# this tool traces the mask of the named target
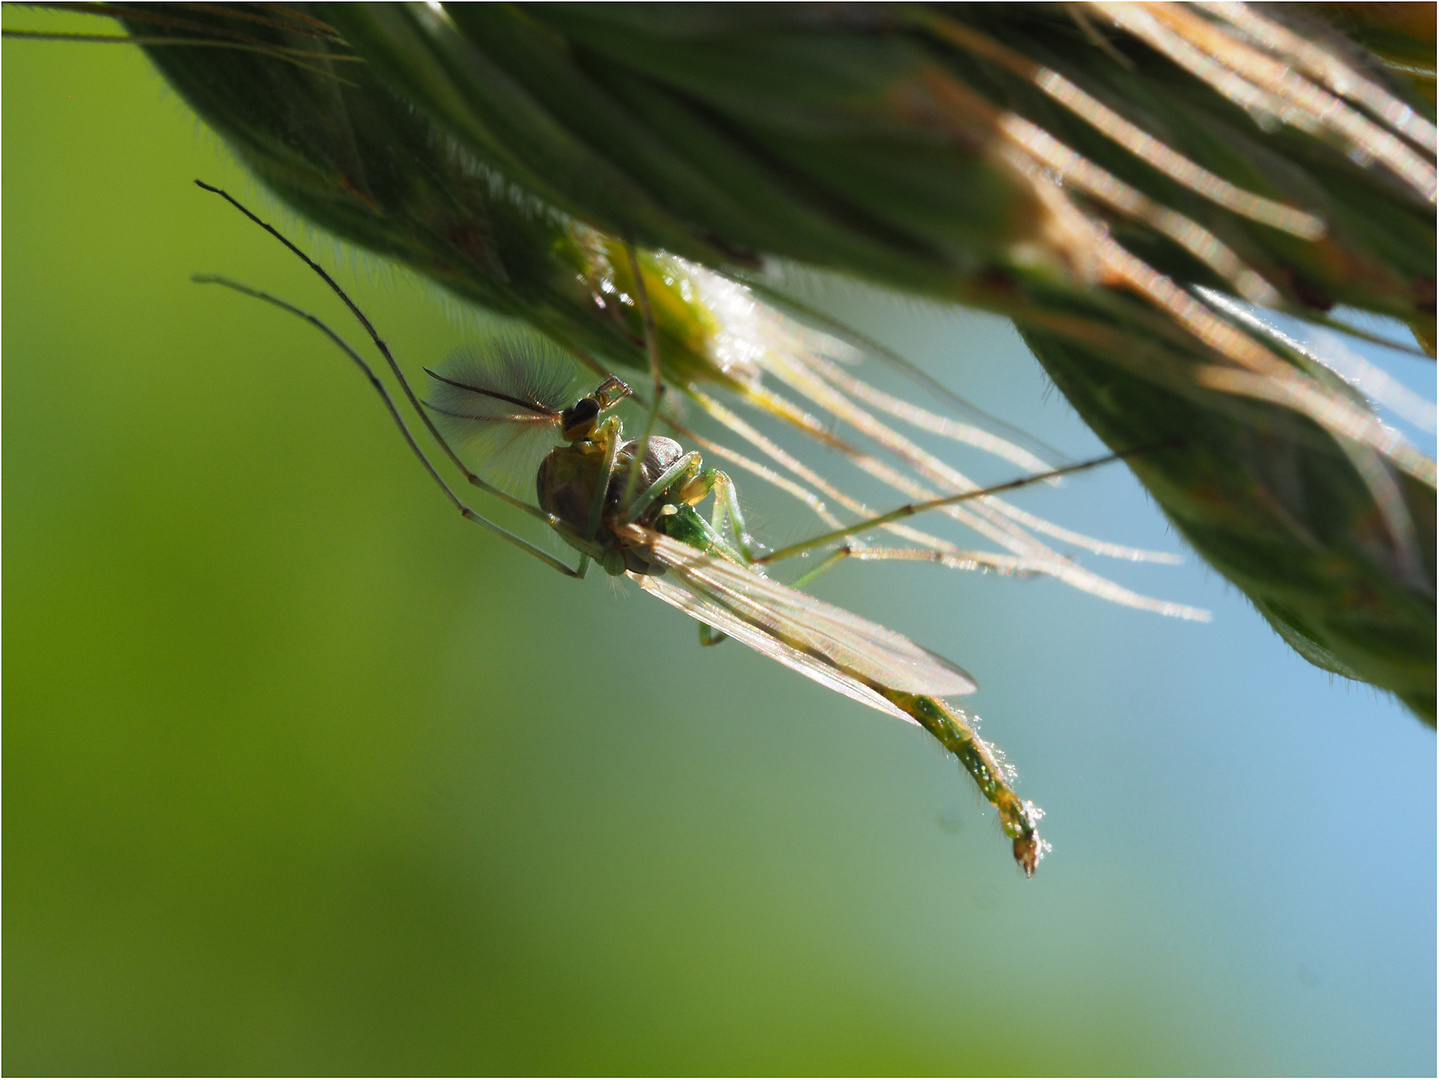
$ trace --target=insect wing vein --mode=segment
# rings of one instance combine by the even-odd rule
[[[854,679],[822,659],[801,652],[711,600],[692,591],[678,578],[630,575],[643,589],[706,624],[823,685],[870,707],[911,723],[916,722],[867,685]]]
[[[733,562],[705,553],[652,531],[632,527],[632,536],[640,540],[695,593],[728,612],[743,623],[760,628],[801,656],[820,657],[839,672],[849,672],[887,688],[938,697],[967,694],[977,689],[973,679],[956,665],[882,626],[769,579]]]

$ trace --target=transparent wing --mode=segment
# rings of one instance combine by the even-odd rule
[[[650,550],[656,559],[672,572],[674,581],[696,601],[688,605],[640,581],[663,599],[815,679],[869,704],[874,702],[836,684],[836,679],[868,690],[867,682],[891,689],[937,697],[969,694],[977,688],[973,679],[958,666],[882,626],[766,578],[748,568],[702,552],[650,530],[630,525],[618,530],[622,536]],[[758,635],[771,644],[765,648],[755,642]],[[745,626],[746,633],[737,632],[732,626]],[[724,617],[729,626],[712,620]]]
[[[540,339],[515,335],[499,337],[457,351],[435,370],[429,372],[428,407],[441,434],[467,463],[488,481],[519,497],[533,498],[536,473],[542,459],[557,445],[560,413],[585,393],[582,371],[567,354]]]
[[[915,721],[868,686],[847,675],[827,662],[798,651],[715,603],[688,590],[677,578],[631,575],[632,579],[646,591],[759,652],[828,687],[866,705],[911,723]]]

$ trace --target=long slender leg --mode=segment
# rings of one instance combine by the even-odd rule
[[[726,474],[718,470],[708,469],[700,473],[686,488],[687,501],[696,504],[717,488],[725,495],[715,494],[709,528],[714,537],[720,537],[727,526],[734,539],[745,564],[754,565],[754,553],[751,540],[739,515],[732,482]],[[706,647],[717,645],[728,639],[728,635],[701,622],[700,627],[700,644]],[[704,485],[699,490],[695,485]]]
[[[308,322],[322,332],[356,364],[379,395],[410,448],[445,495],[464,517],[503,538],[567,576],[584,577],[585,564],[576,571],[547,552],[474,511],[460,499],[441,476],[416,441],[384,384],[366,361],[342,338],[319,318],[275,296],[217,275],[196,275],[191,279],[200,284],[217,284],[276,306]]]
[[[902,506],[894,510],[796,544],[769,553],[755,560],[761,564],[773,563],[873,528],[930,510],[969,500],[1013,490],[1048,480],[1097,467],[1111,462],[1173,445],[1167,442],[1113,453],[1068,466],[1020,478],[998,485]]]
[[[826,556],[821,562],[790,583],[790,587],[799,589],[809,584],[842,561],[852,557],[863,561],[886,560],[897,560],[931,562],[962,569],[974,569],[985,565],[969,555],[925,548],[876,547],[866,545],[861,548],[847,541]],[[1006,571],[1015,576],[1030,576],[1033,571]]]
[[[691,452],[672,465],[633,505],[626,517],[626,523],[636,520],[655,498],[684,479],[680,497],[683,502],[696,507],[706,496],[715,495],[710,524],[711,533],[718,539],[727,528],[735,541],[734,547],[748,565],[757,563],[758,544],[748,532],[739,504],[735,486],[728,474],[716,469],[696,469],[702,459],[697,452]],[[684,472],[692,472],[691,477],[684,478]]]
[[[604,421],[596,433],[605,448],[605,455],[599,479],[593,497],[585,533],[583,539],[592,541],[598,533],[602,521],[604,508],[610,483],[615,469],[620,442],[620,422],[618,417],[611,416]]]
[[[698,452],[692,451],[685,454],[669,467],[643,492],[628,504],[622,523],[629,524],[638,519],[660,495],[684,478],[698,474],[702,458]]]
[[[725,521],[737,547],[747,562],[757,565],[760,561],[759,545],[748,531],[739,503],[737,490],[728,473],[712,468],[700,477],[708,482],[709,491],[714,494],[714,507],[712,515],[712,523],[717,533],[722,529],[721,520]]]
[[[625,489],[624,505],[630,506],[642,475],[642,463],[646,454],[665,391],[660,363],[656,322],[633,243],[626,237],[625,245],[628,262],[634,281],[636,298],[643,320],[647,358],[652,381],[653,392],[639,451],[632,461]]]
[[[833,551],[818,564],[789,584],[791,588],[800,589],[807,585],[852,554],[849,545],[844,545]]]
[[[386,361],[412,407],[432,436],[470,484],[514,506],[554,527],[558,526],[558,519],[490,484],[470,470],[440,433],[420,402],[391,352],[370,321],[347,294],[326,271],[274,227],[260,218],[227,192],[197,179],[194,183],[203,190],[219,195],[253,222],[272,235],[316,273],[341,299],[360,323]]]
[[[733,498],[733,483],[729,482],[727,488],[731,496],[727,501],[717,493],[714,499],[710,523],[710,528],[715,535],[721,535],[724,529],[728,527],[745,562],[753,566],[754,553],[750,545],[750,539],[741,522],[737,527],[735,517],[727,511],[727,504],[737,507]],[[728,639],[728,635],[701,622],[700,627],[700,642],[702,646],[714,646]],[[717,470],[706,470],[697,479],[710,481],[709,491],[713,491],[713,476],[723,477],[728,483],[727,475]]]

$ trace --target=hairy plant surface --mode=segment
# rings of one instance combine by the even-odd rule
[[[796,263],[1007,315],[1085,422],[1114,450],[1161,446],[1128,462],[1190,545],[1246,594],[1286,641],[1317,666],[1392,691],[1432,724],[1435,706],[1435,464],[1381,422],[1368,402],[1322,363],[1236,309],[1235,299],[1328,325],[1336,307],[1402,320],[1433,354],[1435,243],[1434,25],[1403,5],[1099,4],[1035,5],[237,5],[60,5],[114,14],[169,81],[272,191],[315,224],[411,267],[461,296],[529,323],[596,365],[645,369],[644,328],[633,298],[641,286],[654,304],[664,382],[725,425],[763,464],[727,446],[706,447],[786,488],[827,521],[853,520],[860,503],[807,464],[784,454],[719,400],[726,394],[781,419],[911,499],[963,490],[968,480],[873,418],[886,404],[828,359],[810,317],[784,294],[783,268]],[[1047,573],[1120,602],[1191,614],[1132,594],[1062,558],[1034,535],[1057,531],[994,501],[953,513],[1007,553],[974,552],[907,529],[905,542],[952,564]],[[836,418],[878,445],[877,452],[831,434]]]

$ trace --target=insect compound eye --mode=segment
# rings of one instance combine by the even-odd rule
[[[577,441],[589,437],[592,433],[601,409],[600,404],[592,397],[584,397],[561,414],[561,435],[567,441]]]

